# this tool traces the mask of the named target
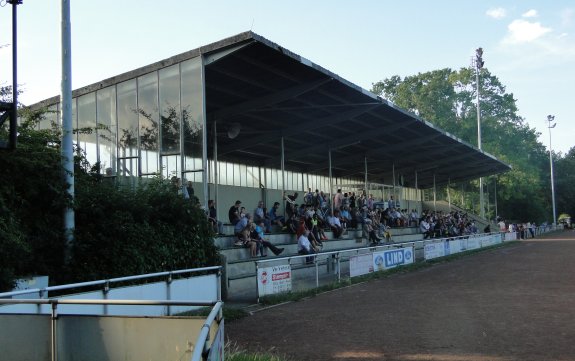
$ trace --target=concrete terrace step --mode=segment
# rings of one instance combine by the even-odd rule
[[[234,250],[228,250],[220,251],[221,254],[225,256],[227,261],[226,266],[226,273],[228,278],[241,277],[247,274],[251,274],[255,275],[255,261],[265,259],[283,258],[291,256],[298,256],[297,249],[297,244],[280,245],[284,250],[280,256],[274,256],[272,252],[267,250],[268,257],[259,257],[253,258],[249,256],[249,249],[245,248],[237,248]],[[353,238],[349,238],[347,239],[341,239],[325,241],[324,240],[322,252],[335,251],[345,249],[351,249],[355,248],[366,247],[367,245],[364,240]],[[241,251],[244,257],[236,257]]]

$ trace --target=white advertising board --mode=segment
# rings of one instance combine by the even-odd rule
[[[465,249],[470,250],[479,249],[481,246],[479,238],[475,237],[469,237],[467,241],[467,248]]]
[[[462,252],[465,248],[464,240],[458,239],[453,239],[448,241],[448,244],[449,254],[454,254]]]
[[[516,234],[515,232],[509,232],[504,234],[505,236],[505,241],[513,241],[517,239]]]
[[[427,260],[435,258],[442,257],[446,255],[445,250],[446,246],[444,241],[438,241],[440,242],[429,243],[425,244],[424,249],[424,258]]]
[[[414,258],[413,247],[389,250],[381,252],[377,252],[373,253],[373,265],[375,271],[379,271],[396,267],[402,265],[410,264],[414,263]]]
[[[267,267],[258,269],[258,291],[259,296],[274,294],[291,291],[291,283],[292,277],[290,265],[278,265],[280,266]]]
[[[350,257],[350,276],[353,277],[362,275],[374,272],[373,255],[370,253],[364,254]]]

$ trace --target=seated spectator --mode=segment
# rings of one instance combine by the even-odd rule
[[[240,219],[240,212],[239,208],[241,204],[241,200],[237,200],[234,205],[230,207],[228,214],[230,223],[235,226],[239,221]]]
[[[339,216],[339,211],[334,211],[334,215],[329,216],[328,219],[328,223],[334,235],[334,238],[340,238],[343,232],[343,228],[340,221]]]
[[[298,254],[303,255],[308,255],[316,253],[316,252],[308,238],[309,232],[310,231],[305,231],[298,239]],[[311,264],[309,263],[313,263],[314,257],[306,257],[306,263]]]
[[[252,234],[252,239],[256,241],[258,245],[257,247],[260,251],[261,257],[266,257],[268,253],[264,251],[266,247],[270,249],[276,256],[280,254],[284,251],[284,248],[279,248],[274,245],[270,242],[264,239],[264,234],[265,226],[264,222],[259,222],[261,223],[257,224]]]
[[[214,200],[209,200],[208,203],[208,210],[209,214],[208,219],[213,228],[215,233],[219,235],[223,235],[224,234],[223,230],[223,226],[222,222],[217,220],[217,211],[215,207],[215,203]]]
[[[268,215],[266,214],[263,201],[259,201],[257,207],[254,211],[254,216],[253,216],[255,225],[256,224],[260,224],[258,223],[263,222],[265,226],[264,231],[270,234],[271,230],[271,223]]]
[[[298,227],[296,231],[296,237],[298,238],[307,231],[308,233],[308,238],[312,244],[314,248],[320,250],[323,246],[323,245],[320,239],[315,237],[314,233],[310,231],[310,230],[307,226],[304,217],[300,218]]]
[[[250,214],[246,214],[246,216],[242,218],[238,221],[234,227],[234,234],[238,237],[238,241],[234,245],[242,246],[250,249],[250,257],[257,257],[257,243],[251,237],[251,233],[255,227],[253,225]]]
[[[429,222],[429,217],[422,219],[420,223],[420,230],[424,235],[424,239],[431,238],[432,235],[431,226]]]
[[[349,207],[345,205],[340,213],[340,221],[344,229],[348,229],[346,228],[351,225],[351,221],[352,219],[351,215],[349,211]]]
[[[299,218],[296,214],[292,214],[286,221],[285,228],[288,232],[295,234],[297,231],[299,224]]]
[[[275,201],[273,206],[270,210],[268,214],[270,223],[270,225],[277,225],[283,228],[285,220],[284,217],[280,216],[277,215],[277,211],[280,205],[280,203]]]
[[[309,224],[309,228],[312,235],[313,234],[315,239],[319,241],[319,243],[323,245],[322,240],[326,240],[328,239],[324,232],[322,227],[320,227],[319,222],[319,217],[317,214],[313,214],[313,216],[308,220]]]
[[[368,218],[368,219],[365,220],[364,226],[364,230],[370,243],[370,246],[374,246],[379,244],[381,243],[381,239],[377,237],[376,233],[372,225],[372,220]]]

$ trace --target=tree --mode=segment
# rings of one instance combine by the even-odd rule
[[[62,213],[71,200],[66,193],[67,186],[62,176],[59,129],[37,130],[37,125],[44,117],[44,111],[34,112],[22,107],[20,114],[23,120],[19,128],[18,148],[14,150],[0,152],[0,167],[3,171],[0,188],[0,292],[12,289],[14,278],[36,274],[49,274],[51,284],[57,284],[219,264],[219,255],[213,241],[214,234],[203,210],[195,203],[182,198],[167,180],[158,177],[139,184],[136,188],[123,187],[112,178],[102,178],[98,164],[89,164],[81,149],[77,149],[75,160],[75,198],[73,204],[76,217],[75,241],[72,251],[72,258],[69,264],[64,263],[65,240]],[[0,129],[0,136],[6,133],[5,127]]]

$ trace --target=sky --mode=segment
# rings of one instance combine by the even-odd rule
[[[476,48],[483,47],[485,67],[502,82],[517,101],[519,112],[529,126],[541,134],[539,141],[549,149],[548,115],[554,115],[556,127],[552,129],[552,151],[565,153],[575,146],[575,110],[572,90],[575,83],[575,2],[571,0],[536,1],[526,0],[490,0],[486,1],[430,0],[296,0],[284,1],[262,0],[166,0],[162,1],[142,0],[70,0],[72,25],[72,86],[76,89],[195,48],[250,30],[368,90],[378,81],[397,75],[402,77],[444,68],[457,69],[470,66]],[[28,105],[59,94],[61,73],[60,59],[60,0],[24,0],[18,7],[18,84],[24,92],[18,100]],[[12,5],[0,1],[0,85],[12,85]]]

